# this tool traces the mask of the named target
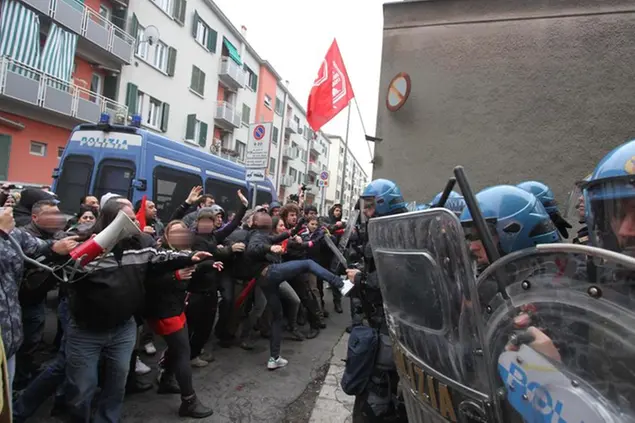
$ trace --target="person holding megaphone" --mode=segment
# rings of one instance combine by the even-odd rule
[[[68,389],[67,398],[70,413],[75,421],[115,422],[120,421],[127,376],[130,370],[130,358],[136,342],[137,328],[134,316],[142,310],[145,296],[144,282],[158,279],[156,276],[192,266],[213,256],[209,252],[171,251],[145,248],[132,206],[129,202],[111,198],[104,205],[93,229],[93,236],[70,253],[75,262],[77,271],[72,275],[68,289],[71,318],[67,332],[66,349]],[[101,359],[104,366],[103,378],[95,415],[91,418],[91,403],[98,384],[98,367]],[[194,396],[186,399],[190,404],[198,403]]]

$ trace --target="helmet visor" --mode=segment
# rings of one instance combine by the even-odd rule
[[[586,204],[588,208],[586,220],[593,245],[599,247],[635,256],[635,179],[630,176],[626,178],[616,178],[601,180],[589,183],[585,187]]]

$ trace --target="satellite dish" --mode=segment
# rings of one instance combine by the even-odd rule
[[[157,27],[153,25],[149,25],[151,26],[146,27],[144,31],[144,37],[142,41],[143,42],[147,42],[151,46],[158,41],[160,36],[159,31]]]

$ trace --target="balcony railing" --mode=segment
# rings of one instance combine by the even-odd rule
[[[110,21],[104,18],[96,11],[76,0],[21,0],[25,3],[67,28],[116,56],[127,64],[131,63],[132,56],[135,46],[136,38],[117,26]]]
[[[230,89],[236,90],[245,87],[247,74],[233,59],[226,57],[222,57],[219,69],[219,79],[222,83],[222,84]]]
[[[299,150],[294,147],[288,146],[283,148],[283,159],[289,159],[293,160],[298,158],[299,156]]]
[[[318,142],[314,140],[310,140],[309,142],[310,150],[318,155],[321,154],[321,147]]]
[[[309,173],[318,174],[319,174],[321,170],[320,165],[314,162],[310,162],[308,168]]]
[[[241,114],[235,111],[234,107],[230,103],[222,101],[224,102],[217,102],[216,112],[214,117],[219,125],[227,129],[234,129],[240,127],[241,121]]]
[[[294,183],[295,178],[293,176],[289,175],[285,175],[281,177],[280,181],[280,185],[285,187],[289,187],[293,185]]]
[[[101,95],[73,84],[48,75],[37,69],[28,66],[7,57],[0,57],[0,96],[14,99],[83,121],[90,122],[98,122],[101,113],[108,113],[118,119],[125,119],[128,114],[128,107],[116,102]]]
[[[286,123],[286,131],[296,134],[299,133],[299,124],[295,120],[291,118],[287,118]]]

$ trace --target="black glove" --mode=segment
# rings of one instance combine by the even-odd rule
[[[555,212],[555,213],[550,214],[551,219],[558,230],[565,239],[568,239],[568,233],[567,229],[569,229],[573,227],[561,216],[559,212]]]

